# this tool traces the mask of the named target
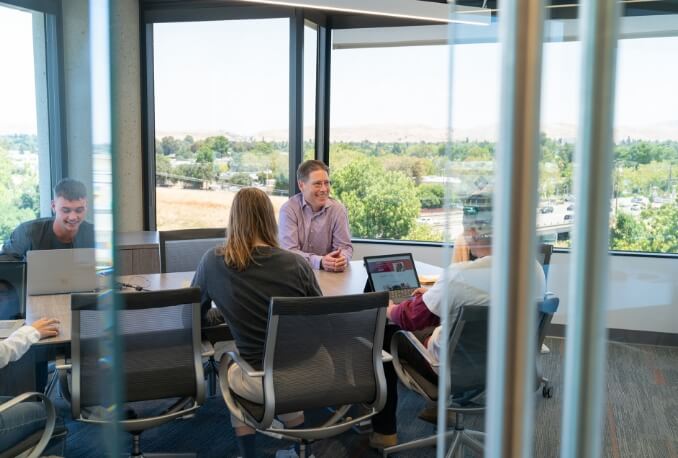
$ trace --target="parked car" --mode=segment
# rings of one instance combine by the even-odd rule
[[[564,217],[564,221],[566,222],[571,221],[569,222],[573,221],[574,217],[574,214],[565,214]]]
[[[544,214],[553,213],[554,211],[554,207],[552,206],[545,206],[539,209],[540,213]]]
[[[643,201],[643,199],[639,197],[635,197],[631,199],[631,202],[636,203],[642,203]]]
[[[574,211],[574,204],[570,204],[569,206],[568,204],[567,211]]]
[[[636,204],[635,204],[631,206],[631,210],[634,211],[639,211],[641,210],[641,206],[640,206]]]

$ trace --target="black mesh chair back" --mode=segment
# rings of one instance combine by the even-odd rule
[[[388,292],[378,292],[365,294],[342,296],[298,298],[272,298],[269,313],[269,322],[264,361],[264,382],[266,411],[274,406],[275,414],[285,413],[320,407],[362,403],[370,405],[382,404],[385,400],[380,398],[385,389],[380,389],[384,381],[382,357],[382,345],[386,319],[385,308],[388,303]]]
[[[207,228],[205,229],[191,229],[168,231],[160,231],[159,236],[161,263],[161,272],[178,272],[195,271],[203,255],[210,249],[216,246],[224,244],[226,235],[226,228]]]
[[[484,391],[486,382],[486,371],[488,351],[488,336],[489,308],[485,306],[461,306],[456,320],[451,328],[448,342],[450,393],[455,397],[477,394]]]
[[[194,398],[198,404],[202,403],[204,395],[203,373],[201,359],[199,306],[200,292],[197,287],[175,290],[120,293],[120,309],[117,313],[123,370],[124,388],[124,402],[181,397]],[[110,351],[104,345],[104,339],[107,335],[109,312],[97,309],[97,302],[102,297],[95,294],[73,294],[71,298],[72,318],[72,356],[73,366],[72,407],[74,419],[80,417],[81,410],[107,404],[102,388],[111,370]]]

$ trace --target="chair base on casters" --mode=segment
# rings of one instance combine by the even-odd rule
[[[142,453],[140,449],[140,434],[138,433],[132,435],[132,449],[129,455],[129,458],[149,458],[153,457],[158,458],[196,458],[198,454],[194,453]]]
[[[454,457],[466,447],[470,449],[478,455],[482,456],[484,452],[483,441],[484,443],[485,433],[461,428],[463,429],[454,429],[445,433],[445,440],[450,442],[450,446],[445,457]],[[383,449],[383,456],[386,457],[391,454],[426,447],[435,446],[437,442],[438,436],[434,435],[426,438],[416,440]]]

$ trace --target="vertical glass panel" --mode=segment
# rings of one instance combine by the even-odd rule
[[[304,27],[304,84],[303,88],[304,106],[303,134],[304,156],[304,160],[315,159],[315,128],[316,88],[317,62],[318,30],[317,25],[307,20]]]
[[[158,230],[204,227],[226,227],[232,197],[242,186],[257,186],[269,192],[277,214],[286,197],[289,149],[288,143],[289,105],[288,71],[289,67],[289,19],[275,19],[154,24],[154,49],[156,160],[156,222]]]
[[[51,198],[47,119],[46,71],[44,25],[44,14],[0,6],[0,42],[5,43],[0,48],[0,61],[5,63],[4,70],[0,72],[0,156],[0,207],[0,243],[7,240],[12,231],[22,222],[50,214],[49,203]]]

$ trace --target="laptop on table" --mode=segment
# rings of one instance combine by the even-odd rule
[[[22,261],[9,261],[7,262],[0,262],[0,339],[7,338],[13,332],[24,324],[26,309],[26,264]]]
[[[95,291],[98,287],[98,281],[96,273],[95,254],[95,248],[77,248],[73,249],[37,250],[27,252],[27,290],[29,295],[40,295]]]
[[[364,263],[368,277],[365,291],[388,291],[390,299],[395,303],[399,303],[411,297],[414,291],[421,286],[419,280],[414,261],[410,252],[403,254],[396,254],[364,257]]]

